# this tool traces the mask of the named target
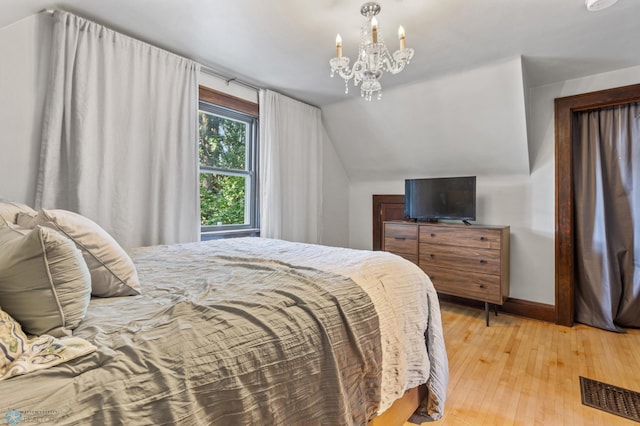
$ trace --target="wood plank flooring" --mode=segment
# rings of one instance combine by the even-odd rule
[[[632,425],[637,423],[581,404],[579,375],[640,392],[640,330],[628,330],[627,334],[619,334],[581,325],[570,328],[504,314],[492,315],[490,327],[485,326],[484,311],[442,301],[442,317],[450,370],[450,378],[444,416],[436,425],[572,425]]]

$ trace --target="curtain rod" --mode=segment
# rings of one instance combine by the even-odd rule
[[[214,70],[212,67],[200,64],[202,72],[224,80],[227,86],[233,83],[252,89],[259,92],[262,88],[249,83],[245,81],[241,80],[236,77],[230,77]],[[53,15],[55,9],[44,9],[39,13],[45,13],[49,15]]]
[[[225,81],[226,85],[228,86],[233,83],[258,91],[262,90],[262,88],[251,84],[245,81],[241,80],[236,77],[229,77],[221,73],[216,71],[212,68],[208,66],[201,64],[201,71],[205,73],[221,79]]]

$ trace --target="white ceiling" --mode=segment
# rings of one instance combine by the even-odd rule
[[[344,55],[355,57],[362,18],[359,7],[367,0],[135,0],[0,0],[0,28],[46,9],[61,8],[195,60],[229,78],[235,78],[322,107],[323,122],[351,182],[381,180],[402,182],[405,177],[468,175],[528,175],[531,165],[526,106],[527,88],[640,65],[640,0],[620,0],[608,10],[588,12],[583,0],[380,0],[379,33],[392,48],[397,45],[397,26],[405,26],[408,46],[415,48],[415,57],[401,74],[382,76],[383,100],[367,102],[359,98],[359,90],[351,85],[350,94],[344,95],[344,81],[330,78],[329,59],[335,55],[335,35],[342,34]]]
[[[96,21],[159,46],[191,58],[230,77],[235,77],[261,87],[269,88],[318,106],[324,106],[345,99],[343,82],[337,78],[330,80],[328,61],[335,53],[334,39],[337,32],[342,35],[345,55],[354,57],[362,18],[359,11],[364,0],[122,0],[0,0],[0,28],[47,8],[60,8]],[[587,12],[583,0],[380,0],[382,11],[379,16],[380,32],[389,45],[395,45],[397,28],[401,23],[407,31],[407,46],[416,49],[414,60],[400,75],[383,77],[383,88],[388,88],[410,82],[431,80],[449,74],[471,69],[507,58],[522,56],[528,85],[535,86],[640,64],[640,0],[620,0],[611,8],[598,12]],[[351,90],[349,96],[359,96],[356,90]]]

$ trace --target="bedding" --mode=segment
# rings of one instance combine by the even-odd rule
[[[0,222],[0,299],[5,311],[18,321],[27,333],[36,335],[47,334],[57,337],[68,336],[79,325],[89,306],[91,285],[89,271],[80,252],[72,241],[50,229],[37,226],[33,229],[24,229],[10,223]]]
[[[17,215],[20,213],[34,214],[37,212],[30,207],[24,204],[9,200],[0,197],[0,221],[3,219],[11,223],[15,224],[17,219]]]
[[[91,274],[92,296],[109,297],[136,295],[140,293],[139,281],[135,267],[131,259],[111,235],[90,219],[74,212],[60,209],[47,210],[42,209],[36,213],[20,212],[17,216],[17,224],[22,227],[29,228],[40,226],[52,229],[72,240],[81,251]]]
[[[142,248],[130,252],[139,276],[142,293],[134,297],[92,298],[85,318],[72,334],[97,346],[96,352],[48,369],[0,382],[0,413],[43,412],[52,417],[56,424],[177,424],[184,425],[279,424],[365,425],[408,389],[426,383],[428,393],[418,412],[418,420],[439,419],[444,406],[448,373],[438,302],[433,288],[425,274],[414,265],[390,253],[342,249],[257,238],[244,238]]]
[[[52,367],[95,351],[95,347],[85,340],[75,337],[63,337],[59,339],[49,335],[29,337],[24,333],[19,323],[0,308],[0,381],[16,376]]]

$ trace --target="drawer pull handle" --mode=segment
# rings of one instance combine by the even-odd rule
[[[485,260],[481,259],[479,261],[480,264],[484,264],[487,262]]]
[[[430,237],[435,237],[435,235],[436,234],[432,233],[431,232]]]
[[[429,258],[435,258],[435,255],[433,254],[428,255],[431,257]]]
[[[481,241],[484,241],[485,239],[484,235],[483,237],[482,235],[480,238]]]
[[[398,240],[403,241],[407,239],[404,237],[395,237],[395,240]]]
[[[479,288],[483,289],[481,288],[484,288],[484,286],[485,285],[481,284],[480,283]]]

